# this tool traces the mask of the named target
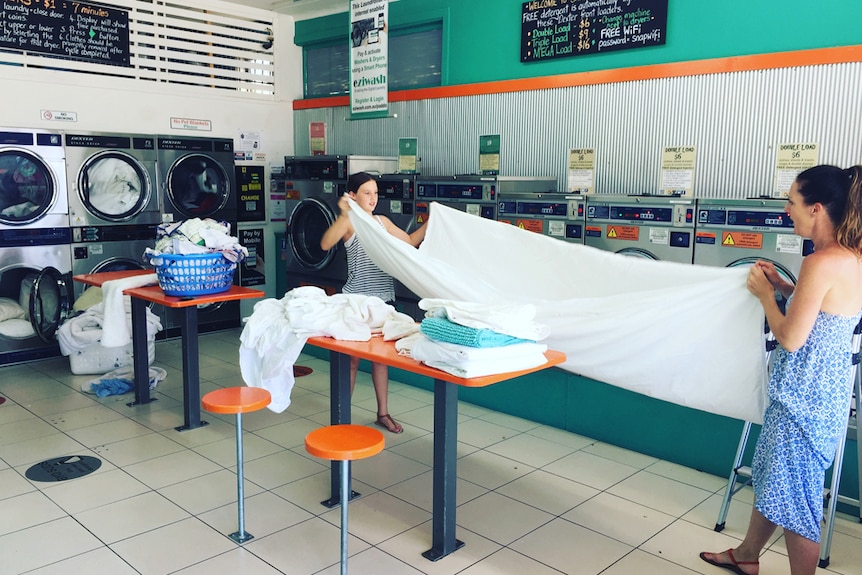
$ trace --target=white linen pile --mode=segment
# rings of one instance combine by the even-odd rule
[[[567,359],[560,368],[646,395],[704,411],[760,423],[765,405],[766,364],[763,342],[764,315],[758,300],[746,290],[747,269],[699,266],[629,257],[567,242],[461,212],[432,202],[426,237],[418,250],[390,235],[353,203],[349,216],[366,251],[379,267],[396,278],[421,298],[438,298],[489,304],[533,304],[536,309],[536,321],[549,327],[548,347],[566,353]]]
[[[438,299],[424,299],[419,302],[419,307],[426,311],[426,318],[422,323],[422,332],[406,344],[395,343],[400,352],[409,346],[409,353],[413,358],[430,366],[459,377],[473,378],[534,368],[546,363],[544,353],[548,346],[534,342],[547,336],[547,327],[534,323],[535,307],[531,305],[494,305]],[[471,332],[486,334],[484,338],[478,336],[470,337]],[[453,329],[447,325],[461,327]]]
[[[106,312],[106,302],[95,304],[83,312],[64,321],[57,330],[57,338],[61,352],[65,357],[84,350],[92,345],[100,344],[106,347],[113,347],[104,345],[104,335],[109,324],[123,323],[127,333],[131,328],[131,304],[129,296],[123,296],[121,300],[123,307],[119,316],[113,311],[110,316]],[[150,309],[146,307],[147,341],[152,340],[162,328],[160,320]]]
[[[337,294],[329,297],[322,289],[312,286],[304,286],[288,291],[282,299],[264,299],[255,304],[252,315],[246,319],[240,338],[239,358],[242,377],[247,385],[266,388],[273,396],[269,408],[278,414],[290,406],[290,395],[294,385],[293,366],[308,338],[316,336],[327,336],[350,341],[367,341],[376,333],[382,333],[385,339],[389,329],[401,334],[410,332],[408,324],[415,324],[412,318],[400,313],[377,297],[354,294]]]
[[[100,311],[104,316],[102,327],[101,344],[105,347],[121,347],[127,345],[131,340],[130,302],[130,296],[123,296],[123,290],[158,284],[158,279],[156,273],[131,276],[116,280],[107,281],[102,284],[103,306]]]

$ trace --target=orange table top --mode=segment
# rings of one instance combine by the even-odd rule
[[[158,285],[126,289],[123,293],[127,295],[172,308],[180,308],[227,301],[263,297],[266,293],[259,290],[233,285],[227,291],[213,294],[183,297],[165,295]],[[127,271],[104,272],[90,274],[74,275],[73,279],[82,283],[99,287],[107,281],[123,279],[128,277],[156,273],[152,270],[125,270]]]
[[[309,338],[306,343],[322,348],[393,367],[414,373],[453,383],[467,387],[482,387],[545,369],[563,363],[566,359],[565,354],[559,351],[549,350],[544,353],[548,362],[535,368],[472,378],[459,377],[426,365],[408,356],[399,355],[393,341],[384,341],[382,337],[373,337],[367,341],[345,341],[323,336]]]

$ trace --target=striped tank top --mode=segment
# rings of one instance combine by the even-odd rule
[[[391,302],[395,301],[394,282],[392,277],[380,269],[371,259],[354,233],[345,243],[348,265],[348,274],[347,281],[342,290],[343,293],[352,293],[378,297],[385,302]],[[374,216],[381,227],[386,228],[378,216]]]

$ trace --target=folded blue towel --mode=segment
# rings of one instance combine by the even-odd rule
[[[527,340],[507,335],[488,329],[473,328],[455,323],[445,318],[424,318],[420,325],[420,331],[430,339],[450,343],[472,347],[496,347],[522,343],[535,343],[531,340]]]

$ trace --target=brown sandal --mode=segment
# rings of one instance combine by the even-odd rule
[[[731,561],[726,563],[720,562],[715,558],[721,553],[713,553],[703,552],[699,554],[700,558],[704,561],[712,565],[729,570],[738,575],[755,575],[759,571],[759,561],[737,561],[733,553],[733,549],[729,549],[725,551]],[[742,570],[740,567],[742,565],[753,565],[758,567],[758,569],[752,574]]]
[[[399,424],[387,413],[387,414],[378,415],[377,419],[375,423],[379,426],[384,428],[392,433],[398,434],[403,432],[403,427]]]

